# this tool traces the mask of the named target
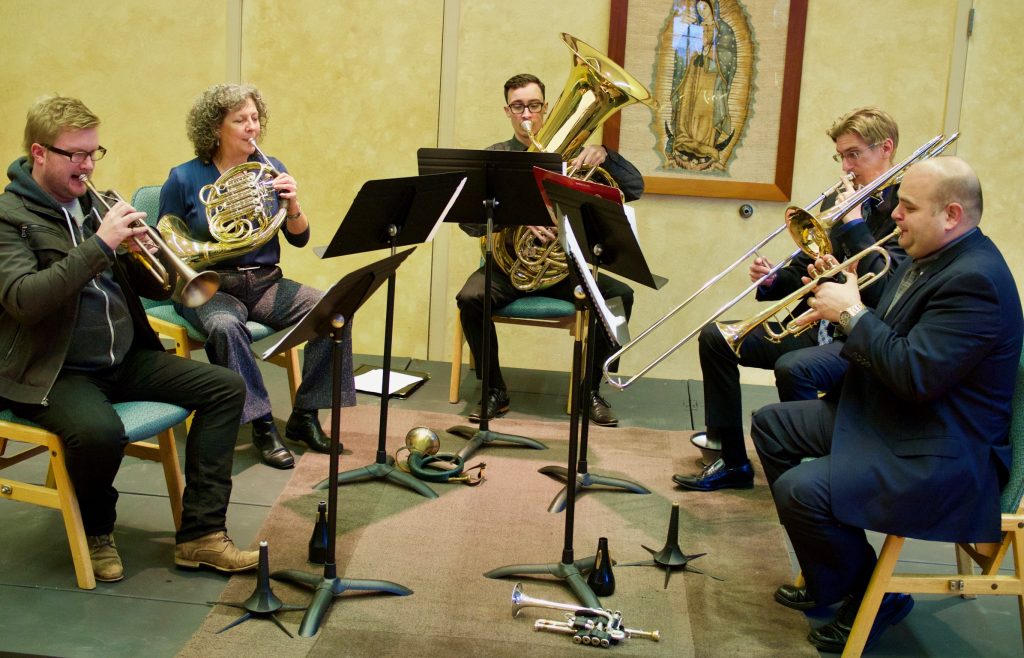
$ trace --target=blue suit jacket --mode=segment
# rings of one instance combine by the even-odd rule
[[[898,535],[944,541],[999,541],[999,495],[1011,462],[1008,438],[1012,395],[1024,337],[1021,304],[1015,282],[999,250],[979,229],[945,250],[910,287],[890,310],[888,306],[905,271],[916,264],[907,259],[887,283],[877,308],[859,319],[846,341],[841,354],[852,362],[840,395],[833,438],[830,480],[833,510],[839,520],[850,525]],[[877,314],[889,309],[884,319]]]

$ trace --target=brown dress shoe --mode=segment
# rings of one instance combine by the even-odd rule
[[[90,560],[93,568],[95,579],[102,582],[114,582],[122,580],[124,576],[123,564],[117,550],[112,533],[94,536],[87,536]]]
[[[255,569],[258,563],[259,551],[243,551],[238,549],[223,530],[203,536],[194,540],[176,544],[174,558],[175,564],[180,567],[192,569],[197,569],[205,566],[224,573],[233,573]]]

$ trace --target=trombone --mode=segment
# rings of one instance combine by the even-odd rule
[[[198,273],[181,260],[167,245],[158,232],[147,224],[141,223],[147,230],[147,236],[151,239],[173,268],[183,283],[180,296],[183,305],[192,308],[199,306],[207,302],[219,288],[220,278],[216,272],[209,271]],[[133,256],[141,262],[166,291],[171,290],[171,277],[159,258],[147,249],[138,236],[133,236],[132,240],[138,250],[131,252]],[[105,207],[108,212],[113,208],[106,196],[100,193],[85,173],[78,177],[87,188]],[[117,201],[123,201],[122,197],[116,192],[111,192]]]
[[[936,136],[914,151],[910,156],[855,192],[850,198],[817,216],[810,213],[827,196],[846,184],[848,178],[844,177],[805,208],[793,206],[787,209],[786,222],[749,250],[724,270],[710,279],[695,292],[606,359],[603,365],[603,378],[613,387],[622,390],[628,387],[679,349],[742,300],[752,291],[773,276],[802,252],[814,258],[830,254],[832,247],[827,234],[834,225],[853,208],[860,205],[864,200],[888,186],[898,184],[909,167],[917,162],[937,156],[959,137],[959,133],[955,133],[945,140],[942,135]],[[613,363],[688,305],[695,299],[787,228],[799,246],[797,250],[712,313],[708,318],[661,354],[628,378],[617,376],[609,371]],[[778,310],[765,319],[774,317]]]

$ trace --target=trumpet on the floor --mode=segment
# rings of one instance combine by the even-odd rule
[[[813,313],[813,309],[809,309],[796,317],[792,317],[787,321],[778,321],[776,316],[790,307],[794,307],[805,299],[817,286],[834,278],[841,274],[852,265],[872,254],[877,254],[884,259],[884,267],[879,272],[870,272],[858,278],[858,289],[863,289],[877,282],[891,268],[892,256],[883,246],[888,241],[899,236],[901,231],[898,227],[894,231],[869,247],[819,274],[808,283],[747,320],[741,322],[729,323],[716,322],[717,327],[734,353],[739,356],[742,343],[752,330],[764,324],[765,336],[770,342],[778,343],[788,336],[797,336],[817,325],[817,321],[800,325],[798,321]],[[781,326],[781,330],[777,330],[770,324],[773,319]]]
[[[513,617],[517,616],[523,607],[540,607],[567,611],[566,622],[542,619],[535,621],[534,630],[552,632],[572,635],[574,643],[604,648],[630,638],[645,638],[654,641],[660,641],[660,632],[631,629],[623,627],[621,612],[570,604],[548,601],[531,597],[523,593],[522,583],[516,583],[511,597]]]

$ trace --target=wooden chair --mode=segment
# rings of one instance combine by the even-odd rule
[[[982,594],[1012,596],[1017,597],[1022,636],[1024,641],[1024,497],[1024,358],[1016,381],[1010,435],[1013,458],[1010,478],[1001,495],[1001,522],[1002,538],[999,543],[983,544],[956,544],[958,575],[942,574],[893,573],[906,538],[894,535],[887,535],[842,656],[861,656],[883,597],[887,592],[934,594],[955,594],[971,599]],[[1012,555],[1013,575],[1000,575],[999,569],[1007,554]],[[974,573],[974,563],[980,566],[982,573]]]
[[[77,498],[66,468],[64,446],[58,436],[14,415],[9,409],[0,412],[0,499],[14,500],[59,510],[63,519],[74,565],[78,586],[83,589],[94,589],[96,584]],[[162,402],[124,402],[113,405],[123,422],[129,440],[125,455],[158,462],[162,465],[175,528],[180,528],[184,486],[172,428],[184,421],[189,412],[183,408]],[[49,453],[49,466],[43,485],[6,478],[5,469],[42,453]],[[14,441],[31,445],[15,454],[4,457],[6,448]],[[155,436],[158,443],[142,441]]]
[[[575,335],[578,319],[574,303],[549,297],[532,296],[518,299],[492,313],[492,317],[495,323],[500,323],[567,330],[571,337]],[[460,401],[459,391],[461,380],[462,351],[464,336],[461,324],[460,312],[456,311],[450,379],[449,402],[454,405]],[[573,393],[571,358],[570,351],[569,384],[569,392],[567,406],[567,413],[571,411]],[[469,366],[474,367],[471,353]]]
[[[159,301],[142,298],[152,328],[160,336],[170,339],[175,344],[174,353],[189,359],[192,351],[203,348],[207,339],[206,334],[195,327],[178,313],[170,300]],[[290,395],[293,405],[297,390],[301,381],[301,368],[297,346],[278,354],[273,355],[268,361],[287,369]],[[159,209],[159,198],[161,186],[145,186],[136,190],[132,198],[132,204],[136,209],[147,213],[147,222],[155,225]],[[255,342],[272,335],[276,330],[264,324],[248,320],[246,325]]]

